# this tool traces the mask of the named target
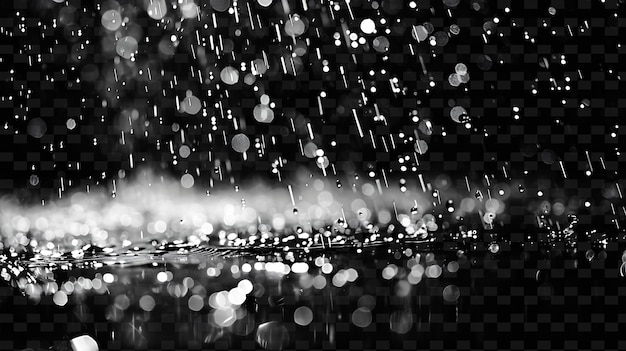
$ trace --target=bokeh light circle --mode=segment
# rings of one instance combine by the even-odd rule
[[[58,290],[53,296],[53,301],[57,306],[61,307],[65,306],[68,302],[68,297],[66,293],[62,291]]]
[[[231,1],[229,0],[210,0],[210,7],[219,12],[224,12],[228,10],[228,9],[231,5]]]
[[[183,101],[181,104],[181,108],[182,112],[184,112],[190,115],[194,115],[198,113],[200,111],[201,107],[201,103],[200,99],[195,96],[191,95],[193,96],[187,96]]]
[[[139,303],[140,308],[145,311],[148,312],[152,311],[155,308],[156,304],[155,300],[152,296],[148,295],[145,295],[140,298]]]
[[[452,302],[456,302],[460,296],[460,292],[459,288],[455,285],[447,285],[443,290],[443,297],[445,301]]]
[[[361,31],[366,34],[372,34],[376,32],[376,26],[375,22],[371,19],[370,18],[366,18],[361,21],[360,26]]]
[[[121,38],[117,42],[116,47],[116,51],[118,55],[126,59],[130,59],[132,57],[137,53],[138,49],[138,42],[134,37],[130,36],[126,36]]]
[[[116,10],[112,9],[103,13],[101,19],[102,26],[106,29],[110,31],[115,31],[119,29],[122,23],[122,19],[121,14]]]
[[[294,319],[295,323],[302,326],[306,326],[310,324],[312,322],[313,318],[313,313],[312,311],[309,307],[303,306],[297,308],[294,312]]]
[[[147,13],[149,17],[155,20],[160,20],[164,18],[167,12],[167,6],[165,2],[165,0],[151,0],[148,5],[147,8]]]
[[[188,306],[190,310],[197,312],[201,310],[204,306],[204,301],[202,297],[198,295],[193,295],[189,298],[188,302]]]
[[[263,123],[271,123],[274,119],[274,112],[269,106],[261,104],[257,104],[254,108],[253,111],[253,115],[256,121]]]
[[[222,69],[220,73],[220,78],[224,83],[228,85],[232,85],[236,84],[239,80],[239,71],[235,68],[231,66],[227,66]]]
[[[47,125],[45,121],[43,119],[39,118],[35,118],[30,120],[27,126],[27,130],[28,134],[35,138],[39,138],[43,137],[47,130]]]
[[[364,328],[370,325],[372,321],[372,314],[370,310],[364,307],[358,307],[352,314],[351,319],[354,325],[358,326],[359,327]]]
[[[185,188],[189,189],[189,188],[193,187],[195,181],[193,176],[190,174],[184,174],[181,178],[181,185]]]
[[[234,135],[231,141],[232,148],[236,151],[240,153],[243,153],[247,151],[250,147],[250,139],[245,134],[241,133]]]

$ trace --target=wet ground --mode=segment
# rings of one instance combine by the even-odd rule
[[[617,348],[619,322],[624,319],[622,311],[624,278],[620,276],[621,256],[615,243],[604,250],[593,249],[594,257],[579,247],[578,254],[559,249],[558,245],[502,245],[497,253],[482,249],[460,251],[427,245],[405,245],[401,248],[385,245],[358,252],[353,249],[333,249],[315,253],[293,255],[281,253],[257,255],[229,250],[205,250],[204,254],[162,256],[139,254],[135,259],[98,268],[56,270],[39,296],[26,288],[26,295],[11,287],[3,287],[0,302],[2,326],[0,350],[65,348],[73,337],[84,334],[94,336],[101,349],[267,349],[534,349],[538,348],[573,349]]]

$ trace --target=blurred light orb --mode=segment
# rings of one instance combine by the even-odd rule
[[[382,36],[379,36],[374,39],[372,43],[375,50],[380,53],[384,53],[388,51],[390,46],[390,42],[386,37]]]
[[[316,144],[312,142],[308,142],[304,147],[303,149],[304,153],[305,156],[309,158],[314,158],[316,157],[316,153],[318,149],[317,145]]]
[[[426,141],[420,139],[415,142],[415,151],[416,151],[421,155],[425,154],[428,150],[428,145],[426,142]]]
[[[231,66],[227,66],[222,69],[220,73],[220,77],[223,83],[228,85],[232,85],[236,84],[239,80],[239,73],[237,69]]]
[[[489,247],[489,251],[494,254],[499,252],[500,247],[499,244],[495,243],[491,243]]]
[[[327,284],[326,278],[322,275],[317,275],[313,280],[313,285],[316,289],[321,290],[325,288]]]
[[[121,295],[116,296],[114,300],[114,306],[119,309],[121,310],[125,310],[129,308],[130,306],[130,299],[125,294],[121,294]]]
[[[273,0],[257,0],[257,1],[259,5],[264,7],[268,7],[272,4]]]
[[[253,114],[253,115],[256,121],[263,123],[271,123],[274,119],[274,113],[272,109],[268,106],[264,104],[258,104],[254,107]]]
[[[66,121],[66,126],[68,130],[73,130],[76,126],[76,121],[73,119],[71,118]]]
[[[441,31],[439,31],[434,34],[435,41],[437,46],[444,46],[448,43],[449,39],[449,37],[448,33]]]
[[[195,181],[193,176],[190,174],[184,174],[181,178],[181,185],[185,188],[189,189],[189,188],[193,187]]]
[[[438,265],[436,264],[428,266],[425,270],[425,275],[429,278],[438,278],[442,273],[442,268]]]
[[[452,302],[456,302],[460,296],[460,292],[459,288],[455,285],[447,285],[443,290],[443,297],[445,301]]]
[[[308,272],[309,268],[308,264],[305,262],[297,262],[293,264],[291,268],[292,272],[298,274],[303,274]]]
[[[247,279],[242,279],[238,284],[238,288],[242,290],[244,294],[250,294],[253,290],[254,287],[251,281]],[[244,270],[242,266],[242,270]]]
[[[182,145],[179,149],[179,155],[183,158],[187,158],[189,157],[191,153],[191,149],[186,145]]]
[[[204,307],[204,301],[202,297],[198,295],[193,295],[189,298],[188,302],[188,305],[189,309],[193,311],[198,312]]]
[[[172,57],[175,53],[176,48],[172,41],[165,37],[163,37],[160,41],[158,45],[158,49],[163,59],[167,59]]]
[[[413,324],[413,317],[410,311],[396,311],[391,314],[389,324],[390,322],[390,329],[394,332],[400,334],[405,334],[409,332]]]
[[[27,126],[27,130],[28,134],[35,138],[39,138],[43,137],[47,130],[47,125],[43,119],[39,118],[35,118],[31,120],[30,120]]]
[[[455,72],[460,76],[467,74],[467,67],[465,64],[461,63],[457,63],[455,66]]]
[[[244,76],[244,83],[248,85],[251,85],[255,83],[256,82],[256,78],[253,74],[249,73]]]
[[[231,304],[234,305],[240,306],[241,305],[245,302],[246,298],[246,292],[242,289],[238,287],[235,287],[228,292],[228,299]]]
[[[97,342],[90,336],[86,335],[82,335],[72,339],[70,342],[70,345],[73,351],[98,351],[99,349]]]
[[[236,313],[234,309],[230,307],[223,307],[216,309],[213,313],[213,318],[216,324],[221,327],[229,327],[235,323],[236,319]]]
[[[116,47],[116,51],[118,55],[126,59],[130,59],[132,57],[137,53],[138,49],[138,42],[134,37],[130,36],[126,36],[121,38],[117,42]]]
[[[451,86],[456,87],[458,87],[461,83],[461,81],[459,76],[457,73],[453,73],[448,76],[448,82]]]
[[[308,47],[306,43],[307,42],[301,41],[303,40],[298,40],[294,47],[294,50],[293,50],[296,55],[300,57],[304,56],[308,51]]]
[[[413,38],[419,42],[425,41],[429,34],[427,29],[422,25],[417,25],[419,26],[414,26],[412,30],[411,30]]]
[[[200,110],[202,105],[200,99],[195,96],[191,95],[186,97],[185,98],[181,104],[181,112],[184,112],[190,115],[194,115],[198,113]]]
[[[370,310],[364,307],[358,307],[352,314],[351,319],[353,324],[359,327],[364,328],[370,325],[372,321],[372,315]]]
[[[458,271],[460,266],[459,267],[459,263],[456,261],[452,261],[448,263],[447,268],[449,272],[454,273]]]
[[[306,326],[310,324],[312,322],[313,318],[313,313],[311,309],[305,306],[302,306],[297,308],[294,312],[294,319],[295,323],[301,326]]]
[[[157,280],[162,283],[166,282],[168,280],[168,276],[166,272],[162,271],[157,274]]]
[[[189,19],[194,18],[198,16],[199,10],[198,6],[192,1],[194,0],[188,0],[188,2],[181,5],[180,7],[183,19],[184,18]]]
[[[154,308],[156,305],[155,299],[151,296],[149,295],[145,295],[141,297],[139,301],[139,305],[141,309],[147,312],[151,312]]]
[[[452,24],[449,29],[451,34],[454,35],[458,35],[460,32],[460,27],[456,24]]]
[[[443,0],[444,5],[445,5],[449,7],[456,7],[460,2],[460,0]]]
[[[106,29],[110,31],[115,31],[119,29],[122,23],[122,18],[120,13],[116,10],[112,9],[107,11],[102,14],[101,20],[102,26]]]
[[[301,58],[297,56],[294,57],[294,56],[288,53],[285,53],[281,59],[281,61],[284,61],[284,67],[287,74],[292,75],[297,75],[297,73],[302,71],[304,66],[303,62]]]
[[[463,123],[463,116],[467,116],[467,112],[465,108],[461,106],[455,106],[450,110],[450,115],[451,119],[457,123]]]
[[[53,301],[57,306],[61,307],[65,306],[68,302],[68,297],[66,293],[60,290],[53,295]]]
[[[207,222],[207,223],[202,224],[201,228],[200,229],[202,234],[208,235],[212,233],[214,229],[213,225],[212,224]]]
[[[306,26],[303,20],[297,15],[293,15],[295,16],[292,16],[291,20],[287,20],[285,23],[285,27],[284,28],[287,35],[292,37],[296,37],[301,35],[305,32],[306,28]]]
[[[357,304],[359,307],[363,307],[369,310],[373,310],[375,308],[376,304],[376,299],[374,296],[370,295],[362,295],[358,300]]]
[[[459,75],[459,80],[460,78],[461,83],[467,83],[470,79],[470,75],[471,74],[467,73],[463,75]]]
[[[231,5],[231,1],[229,0],[210,0],[210,6],[215,10],[219,12],[224,12],[228,10],[228,9]]]
[[[263,105],[268,105],[270,101],[270,97],[266,94],[263,94],[260,98],[260,103]]]
[[[376,32],[376,26],[375,22],[371,19],[370,18],[366,18],[361,21],[360,26],[361,31],[366,34],[372,34]]]
[[[105,273],[103,276],[103,281],[108,284],[110,284],[114,282],[115,280],[115,276],[113,274],[109,273]]]
[[[148,5],[147,8],[147,13],[149,17],[155,20],[159,20],[163,19],[167,12],[167,6],[165,0],[150,0]]]
[[[263,59],[257,59],[253,61],[253,67],[256,72],[255,75],[262,75],[266,73],[268,68]]]
[[[329,160],[327,156],[323,156],[321,157],[317,157],[316,163],[317,165],[320,169],[324,169],[328,167],[330,164]]]
[[[249,148],[251,144],[249,138],[245,134],[241,133],[234,135],[231,140],[231,144],[233,149],[238,152],[242,153],[246,152]]]

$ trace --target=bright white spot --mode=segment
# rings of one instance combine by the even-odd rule
[[[371,19],[370,18],[366,18],[361,22],[360,27],[361,31],[365,33],[366,34],[372,34],[376,32],[376,26],[375,22]]]

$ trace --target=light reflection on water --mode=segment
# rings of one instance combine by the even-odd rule
[[[479,343],[496,335],[496,331],[474,326],[502,314],[503,308],[520,320],[533,323],[544,313],[564,313],[561,302],[584,270],[600,263],[620,269],[622,277],[626,274],[626,258],[616,261],[614,236],[578,228],[579,219],[572,213],[563,225],[542,214],[536,217],[538,225],[527,241],[511,242],[506,227],[495,229],[454,223],[455,217],[435,216],[423,210],[431,206],[415,194],[386,192],[384,196],[364,200],[362,195],[350,197],[321,182],[313,189],[295,189],[305,199],[317,198],[318,203],[307,203],[298,197],[299,214],[295,214],[289,201],[278,201],[270,206],[263,203],[268,197],[290,196],[288,191],[253,188],[244,205],[239,204],[237,222],[230,224],[227,211],[228,196],[212,195],[209,201],[193,193],[180,193],[170,184],[154,186],[130,184],[114,198],[82,194],[31,212],[20,212],[20,207],[3,206],[2,214],[5,219],[1,277],[10,285],[0,303],[7,308],[16,303],[17,312],[35,313],[46,319],[64,318],[81,327],[54,327],[52,332],[36,330],[28,335],[44,349],[82,333],[93,336],[102,348],[159,348],[163,341],[181,347],[213,347],[217,349],[261,348],[273,351],[301,346],[338,348],[354,346],[376,348],[425,346],[434,341]],[[317,218],[321,222],[311,225],[312,208],[317,206],[326,210]],[[245,208],[254,209],[258,219],[245,219]],[[361,213],[367,207],[377,209],[364,218]],[[603,280],[594,279],[589,286],[603,286]],[[385,211],[392,215],[391,219],[381,222]],[[133,224],[133,216],[141,217],[141,224]],[[245,228],[255,222],[256,233]],[[351,203],[348,212],[340,203]],[[482,206],[481,198],[471,199]],[[54,232],[67,228],[61,236]],[[552,274],[564,269],[566,274]]]
[[[312,347],[348,347],[352,341],[371,348],[381,341],[400,347],[404,345],[426,345],[433,340],[444,340],[451,335],[473,344],[495,336],[488,330],[479,330],[471,326],[490,318],[506,307],[508,315],[517,315],[525,321],[531,322],[547,311],[554,313],[562,310],[557,301],[564,296],[564,291],[577,277],[576,256],[568,253],[542,255],[539,251],[533,253],[514,246],[510,250],[494,254],[487,250],[467,251],[428,251],[428,243],[404,246],[400,255],[390,255],[388,246],[369,248],[356,255],[353,249],[296,254],[278,251],[272,254],[255,254],[251,251],[219,250],[215,248],[182,260],[182,254],[171,256],[141,253],[126,262],[96,258],[89,262],[102,261],[101,267],[78,263],[65,269],[43,270],[46,282],[25,285],[25,299],[16,294],[12,299],[21,301],[44,315],[64,316],[82,327],[84,332],[94,337],[102,348],[134,347],[140,349],[160,346],[162,342],[170,342],[179,347],[206,347],[239,349],[254,345],[269,350],[291,349],[305,342]],[[74,330],[56,330],[54,334],[33,334],[44,344],[78,332]],[[566,276],[553,276],[552,269],[565,268]],[[528,300],[527,296],[537,296],[537,300]],[[552,262],[548,267],[541,262]],[[528,276],[528,267],[534,274]]]
[[[178,348],[255,349],[277,350],[306,347],[313,348],[415,348],[441,342],[451,348],[462,342],[479,347],[484,340],[500,340],[497,326],[478,326],[506,317],[532,324],[546,316],[566,313],[568,304],[576,304],[570,293],[589,268],[601,264],[626,276],[626,256],[615,254],[621,237],[579,226],[579,218],[571,213],[564,222],[539,214],[535,231],[523,234],[527,241],[514,241],[511,226],[476,225],[424,209],[432,206],[416,194],[393,193],[368,199],[361,194],[349,196],[325,183],[317,183],[317,189],[295,188],[299,210],[296,215],[289,200],[266,205],[267,197],[291,197],[286,189],[253,188],[244,205],[239,202],[237,222],[231,223],[224,205],[233,197],[215,194],[207,199],[194,193],[180,193],[168,183],[157,186],[130,184],[114,198],[82,194],[31,212],[16,206],[3,206],[3,251],[0,257],[0,275],[6,283],[0,305],[13,314],[34,314],[55,326],[50,330],[28,329],[28,338],[15,334],[16,347],[67,348],[67,341],[80,334],[92,335],[101,348],[160,348],[164,343]],[[594,275],[580,292],[593,296],[608,283]],[[319,223],[310,224],[316,206],[327,211],[318,216]],[[254,209],[257,219],[245,219],[245,209]],[[480,213],[469,211],[466,217],[481,218]],[[133,216],[141,217],[141,224],[133,224]],[[470,198],[481,207],[484,199]],[[362,217],[363,208],[375,209]],[[517,327],[520,333],[534,332],[525,329]],[[55,321],[68,320],[67,327]],[[256,231],[247,231],[252,222]],[[81,223],[88,226],[85,236]],[[54,232],[67,228],[60,236]],[[149,189],[150,197],[142,200]],[[451,192],[446,197],[459,196]]]

